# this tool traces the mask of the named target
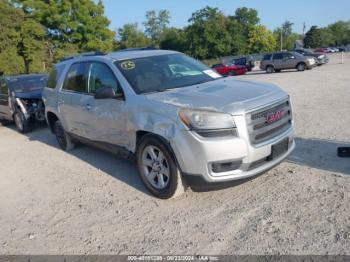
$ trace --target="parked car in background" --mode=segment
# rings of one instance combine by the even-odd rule
[[[45,113],[44,104],[42,100],[42,90],[47,84],[47,75],[43,74],[33,74],[29,75],[5,76],[0,78],[0,120],[5,121],[14,121],[18,131],[25,134],[31,130],[35,122],[45,122]]]
[[[324,53],[322,54],[326,53],[326,48],[318,48],[314,49],[314,52],[319,53]]]
[[[260,64],[260,68],[268,73],[279,72],[286,69],[296,69],[299,71],[303,71],[306,69],[312,69],[316,64],[315,58],[311,57],[304,56],[296,52],[277,52],[270,54],[266,54]]]
[[[334,53],[339,52],[339,49],[334,47],[329,47],[327,48],[326,49],[326,53]]]
[[[242,66],[233,64],[216,64],[211,67],[214,69],[219,73],[224,76],[230,76],[241,75],[246,74],[247,70],[246,66]]]
[[[304,49],[300,48],[302,49],[297,49],[291,50],[295,52],[296,52],[305,56],[312,57],[314,57],[317,63],[317,65],[322,65],[329,62],[329,58],[326,54],[322,53],[318,53],[314,52],[310,49]]]
[[[252,71],[252,70],[255,66],[255,62],[254,58],[250,55],[246,55],[248,56],[242,56],[233,58],[231,61],[231,63],[239,66],[244,66],[246,67],[248,71]]]
[[[73,150],[75,141],[80,141],[113,152],[122,152],[135,155],[136,161],[141,179],[150,192],[160,198],[168,198],[179,195],[188,186],[195,188],[221,186],[231,181],[253,177],[272,168],[288,156],[296,146],[293,138],[294,126],[289,95],[274,85],[225,78],[198,61],[176,51],[133,49],[132,51],[124,50],[105,55],[82,55],[64,60],[56,65],[50,75],[48,87],[44,89],[43,96],[46,107],[47,121],[62,150]],[[179,74],[172,69],[175,65],[193,72],[190,74]]]

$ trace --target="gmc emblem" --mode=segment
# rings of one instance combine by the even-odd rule
[[[279,120],[284,116],[286,112],[283,110],[278,111],[273,113],[271,113],[266,116],[266,121],[267,123],[271,123],[275,122]]]

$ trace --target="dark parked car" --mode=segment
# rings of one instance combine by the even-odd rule
[[[316,59],[317,65],[322,65],[329,62],[329,58],[326,54],[322,53],[314,52],[312,50],[308,49],[297,49],[293,50],[293,51],[305,56],[314,57]]]
[[[44,104],[42,100],[42,89],[46,86],[48,78],[46,74],[33,74],[29,75],[7,76],[0,77],[0,121],[14,121],[19,132],[24,133],[29,132],[32,128],[35,122],[45,122],[45,111]]]
[[[262,70],[266,70],[267,73],[279,72],[286,69],[296,69],[299,71],[303,71],[306,69],[312,69],[316,64],[316,60],[312,57],[307,57],[295,52],[277,52],[270,54],[266,54],[261,62],[260,67]]]
[[[247,70],[248,69],[244,66],[237,65],[231,64],[217,64],[212,66],[213,70],[214,69],[220,74],[224,76],[228,76],[241,75],[246,74]]]
[[[231,63],[240,66],[244,66],[246,67],[248,71],[252,71],[255,65],[255,62],[253,57],[249,55],[250,56],[244,56],[235,58],[231,60]]]

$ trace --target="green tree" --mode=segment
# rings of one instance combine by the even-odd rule
[[[229,17],[229,25],[227,29],[232,38],[231,41],[231,54],[243,54],[248,52],[247,46],[246,44],[248,40],[249,31],[260,22],[257,10],[250,8],[242,7],[236,9],[234,15]]]
[[[245,54],[247,50],[246,41],[247,43],[247,37],[245,34],[245,27],[236,20],[231,17],[228,18],[227,31],[231,38],[230,43],[230,54]]]
[[[333,44],[337,46],[341,45],[345,45],[350,44],[350,21],[338,21],[338,22],[331,24],[327,27],[329,33],[333,36],[333,40],[334,40]]]
[[[0,1],[0,21],[2,30],[0,36],[0,46],[1,50],[0,57],[1,62],[0,71],[6,74],[33,73],[45,71],[44,61],[43,56],[45,48],[43,44],[43,39],[45,35],[45,31],[42,25],[30,17],[30,15],[26,13],[21,9],[13,6],[7,1]]]
[[[309,31],[305,34],[304,43],[305,47],[311,48],[315,48],[319,47],[332,45],[333,42],[334,44],[334,38],[331,32],[331,31],[326,28],[319,28],[316,26],[312,26]]]
[[[161,40],[160,44],[160,48],[162,49],[175,50],[181,52],[185,52],[187,47],[186,39],[184,30],[175,28],[168,28],[164,30],[163,34],[163,40]]]
[[[274,51],[276,48],[276,41],[272,32],[268,30],[265,26],[259,25],[255,25],[257,26],[252,27],[249,32],[247,46],[248,44],[248,52],[251,53],[264,53]]]
[[[165,29],[166,29],[168,25],[170,20],[170,16],[169,11],[165,10],[160,10],[157,15],[157,13],[153,10],[146,12],[146,21],[143,23],[145,27],[145,31],[146,35],[152,39],[152,42],[154,46],[159,47],[161,41],[162,41],[163,37],[163,33]]]
[[[96,3],[91,0],[52,0],[48,1],[28,0],[14,0],[16,4],[22,7],[25,12],[29,14],[42,24],[46,29],[47,37],[49,40],[50,53],[56,58],[68,52],[75,51],[90,51],[95,50],[108,51],[112,50],[115,33],[108,29],[110,22],[104,15],[104,8],[101,0]]]
[[[236,14],[232,17],[245,27],[247,28],[257,25],[260,21],[259,17],[258,16],[257,10],[250,8],[242,7],[236,9],[235,13]]]
[[[123,49],[128,48],[145,47],[150,45],[151,44],[151,40],[145,36],[143,32],[139,31],[137,23],[132,23],[134,24],[125,24],[122,28],[118,29],[119,48]]]
[[[20,41],[20,22],[17,18],[22,16],[21,11],[14,8],[5,0],[0,0],[0,64],[0,75],[5,74],[16,74],[24,72],[24,65],[23,58],[18,54],[17,50],[17,46]]]
[[[45,46],[43,42],[45,35],[45,28],[40,24],[33,19],[24,17],[22,24],[21,22],[20,35],[20,40],[18,46],[18,53],[23,57],[25,69],[25,73],[30,74],[28,73],[33,73],[45,71],[45,59],[43,59],[45,52]]]
[[[188,47],[187,53],[191,54],[197,58],[202,59],[217,57],[225,55],[230,54],[231,50],[231,42],[232,38],[227,28],[228,24],[228,20],[218,8],[212,8],[208,6],[192,14],[192,16],[189,20],[190,25],[185,29],[186,39]]]

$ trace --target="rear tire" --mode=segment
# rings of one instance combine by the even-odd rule
[[[272,65],[268,65],[266,68],[266,73],[268,73],[269,74],[274,72],[274,67]]]
[[[166,199],[178,197],[185,192],[185,186],[183,183],[180,171],[177,165],[169,146],[156,136],[150,135],[145,135],[139,143],[136,154],[137,165],[141,179],[148,190],[155,196],[162,199]]]
[[[69,151],[73,149],[74,149],[75,145],[72,141],[71,137],[67,134],[62,125],[60,121],[59,120],[55,122],[54,126],[54,130],[56,137],[58,143],[61,149],[65,151]]]
[[[21,111],[17,110],[16,110],[13,116],[13,119],[15,123],[17,131],[23,134],[28,133],[30,130],[31,132],[31,123],[30,118],[28,119],[26,119],[24,115]]]
[[[299,63],[297,66],[297,70],[300,71],[305,71],[306,67],[305,63]]]

